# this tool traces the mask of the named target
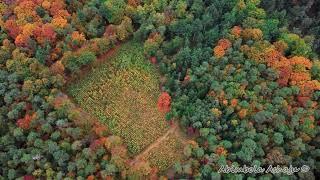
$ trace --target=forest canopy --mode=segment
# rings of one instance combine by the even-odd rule
[[[315,179],[320,176],[320,63],[319,59],[320,47],[320,2],[314,0],[154,0],[1,0],[0,6],[0,179],[201,179]],[[146,160],[135,162],[127,151],[127,145],[121,136],[114,135],[106,123],[89,118],[90,112],[86,112],[64,94],[68,84],[73,83],[103,59],[107,61],[110,54],[128,40],[138,42],[144,57],[158,70],[161,75],[159,82],[160,91],[156,108],[159,112],[164,114],[168,124],[175,122],[179,124],[184,134],[190,139],[181,153],[186,158],[178,160],[166,171],[160,171]],[[309,171],[291,174],[279,173],[218,173],[219,169],[224,166],[247,166],[268,167],[269,165],[285,167],[292,166],[296,167],[309,166]]]

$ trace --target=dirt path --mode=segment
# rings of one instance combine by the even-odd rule
[[[160,143],[170,137],[169,136],[169,135],[174,133],[174,132],[177,128],[177,126],[174,126],[170,128],[165,134],[160,137],[146,148],[146,149],[136,156],[134,158],[132,163],[134,163],[139,160],[143,159],[144,156],[154,148],[158,147]]]
[[[180,140],[183,145],[184,145],[188,144],[188,140],[185,135],[181,131],[179,126],[177,122],[175,122],[170,125],[171,126],[170,129],[166,130],[168,131],[160,137],[151,144],[140,153],[135,156],[130,163],[130,165],[135,165],[133,164],[137,163],[142,160],[146,161],[146,159],[145,159],[152,150],[158,148],[161,144],[163,142],[169,139],[170,138],[174,138],[174,136]]]
[[[120,48],[121,44],[122,43],[119,43],[115,45],[116,46],[110,49],[104,53],[97,57],[97,61],[100,63],[102,63],[115,54],[118,49]]]

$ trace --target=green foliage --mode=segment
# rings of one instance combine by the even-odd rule
[[[124,11],[125,7],[126,4],[124,0],[105,0],[104,5],[106,9],[104,13],[105,13],[106,17],[110,23],[116,24],[120,23],[124,15]]]
[[[319,61],[315,61],[311,69],[311,71],[313,79],[319,80],[320,82],[320,62]]]
[[[276,144],[276,145],[280,145],[284,142],[283,135],[280,133],[275,133],[273,139]]]
[[[308,57],[311,55],[312,51],[311,46],[309,45],[301,38],[296,34],[288,33],[284,33],[280,35],[280,40],[282,40],[288,44],[289,48],[288,52],[291,52],[292,55],[303,56]]]
[[[236,153],[239,159],[245,162],[251,162],[253,157],[255,156],[255,151],[257,146],[255,142],[251,139],[245,139],[242,144],[241,146],[241,150]]]
[[[320,24],[319,17],[319,13],[314,9],[318,9],[320,6],[320,1],[296,1],[274,0],[262,0],[262,7],[266,10],[270,17],[275,17],[280,20],[281,24],[286,26],[292,31],[302,36],[310,36],[314,39],[311,43],[314,51],[319,52],[320,44],[319,37],[320,33],[319,22]]]
[[[87,110],[93,113],[108,124],[115,134],[122,135],[131,152],[138,152],[159,136],[164,128],[163,121],[156,118],[156,107],[147,110],[151,115],[139,119],[149,119],[147,126],[135,118],[146,112],[145,105],[123,117],[129,108],[150,99],[155,100],[158,89],[155,72],[150,64],[146,64],[142,53],[156,60],[163,77],[161,89],[172,95],[171,111],[166,116],[167,120],[178,119],[187,129],[188,133],[197,136],[195,144],[186,146],[183,153],[189,158],[185,162],[176,164],[174,178],[192,179],[314,179],[319,172],[319,104],[320,94],[319,90],[320,68],[314,50],[319,50],[319,1],[249,0],[200,1],[169,0],[149,1],[100,0],[78,1],[61,1],[36,3],[32,1],[5,1],[0,3],[1,24],[0,37],[0,165],[0,179],[44,178],[51,179],[84,179],[93,174],[102,179],[112,176],[118,179],[129,173],[126,157],[117,154],[122,147],[121,141],[113,136],[107,138],[111,148],[102,148],[105,139],[91,133],[86,132],[75,123],[79,118],[70,104],[61,105],[57,100],[58,93],[64,86],[63,77],[52,72],[67,76],[74,72],[80,72],[80,68],[91,63],[116,43],[128,39],[133,32],[135,39],[144,41],[143,45],[123,46],[129,50],[134,49],[133,54],[122,53],[116,60],[106,64],[104,68],[77,88],[71,88],[76,100]],[[299,173],[289,176],[283,175],[217,174],[218,167],[231,163],[237,166],[248,165],[268,166],[268,163],[299,166],[306,164],[312,169],[307,173]],[[291,62],[293,56],[303,56],[314,61],[303,60]],[[153,134],[147,139],[142,128],[146,126]],[[287,68],[280,65],[287,58]],[[278,62],[277,52],[281,53],[282,59]],[[289,64],[299,63],[290,70]],[[277,69],[272,63],[282,67]]]
[[[67,69],[68,70],[72,72],[76,72],[77,71],[84,65],[90,64],[92,62],[97,58],[93,52],[85,51],[87,52],[83,52],[78,55],[79,54],[74,54],[70,52],[67,52],[64,56],[62,60],[62,62]]]

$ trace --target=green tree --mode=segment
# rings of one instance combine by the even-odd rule
[[[121,21],[124,15],[124,11],[125,7],[126,4],[124,0],[106,0],[104,3],[106,10],[105,9],[106,16],[109,22],[115,24],[119,24]]]

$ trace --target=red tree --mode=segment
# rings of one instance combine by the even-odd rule
[[[163,92],[160,96],[158,100],[158,107],[159,111],[164,112],[168,112],[170,111],[171,99],[170,95],[166,92]]]
[[[18,120],[17,122],[17,126],[23,129],[29,129],[30,125],[31,122],[33,118],[28,114],[23,118]]]
[[[4,26],[5,28],[8,32],[11,38],[12,37],[14,39],[20,34],[21,30],[19,26],[18,26],[14,20],[11,19],[6,21]]]
[[[49,40],[52,44],[56,39],[56,34],[53,27],[48,24],[44,24],[46,25],[38,26],[38,27],[34,29],[33,34],[36,38],[39,43],[44,43],[45,40]]]
[[[152,64],[156,64],[157,62],[157,61],[156,57],[152,56],[154,57],[150,57],[150,59],[149,59]]]

